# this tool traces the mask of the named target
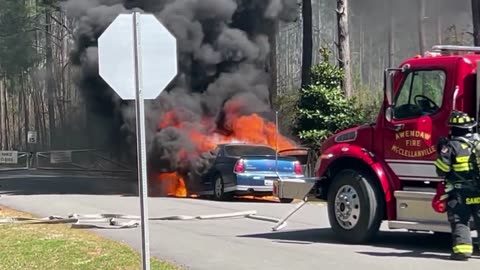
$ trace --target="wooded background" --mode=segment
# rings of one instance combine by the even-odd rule
[[[397,65],[403,60],[425,51],[438,44],[473,45],[473,34],[471,0],[404,0],[400,1],[386,0],[349,0],[348,5],[349,10],[348,25],[352,74],[355,89],[363,88],[378,92],[383,86],[383,68]],[[304,16],[300,16],[297,22],[280,25],[277,40],[277,74],[278,94],[295,91],[301,86],[302,74],[302,53]],[[337,43],[338,44],[337,2],[347,2],[343,0],[311,0],[312,14],[312,41],[313,47],[312,54],[313,64],[319,63],[322,59],[318,50],[323,47],[327,47],[338,57]],[[299,14],[303,9],[299,4]],[[311,1],[299,1],[303,3]]]
[[[421,53],[436,44],[452,44],[473,45],[472,11],[471,4],[477,0],[363,0],[359,1],[333,0],[299,1],[299,18],[296,22],[279,26],[275,44],[274,68],[277,87],[272,89],[273,95],[279,96],[299,89],[302,84],[302,62],[310,65],[320,62],[319,48],[326,47],[331,49],[335,56],[332,61],[342,58],[338,52],[339,23],[348,25],[347,30],[339,35],[347,35],[349,41],[346,53],[351,59],[345,66],[351,69],[352,78],[351,95],[369,96],[380,91],[383,83],[383,69],[388,66],[398,65],[402,59]],[[85,149],[97,147],[94,139],[87,135],[89,113],[73,78],[74,71],[69,60],[69,54],[73,46],[75,20],[68,18],[55,1],[25,0],[0,0],[0,149],[5,150],[33,150],[27,143],[27,131],[35,131],[39,134],[35,150]],[[302,53],[311,40],[311,47]]]

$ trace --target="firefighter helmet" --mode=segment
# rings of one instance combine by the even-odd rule
[[[468,129],[476,126],[478,124],[477,123],[474,118],[472,118],[467,114],[463,112],[459,111],[453,111],[450,116],[448,124],[451,127],[461,128]]]

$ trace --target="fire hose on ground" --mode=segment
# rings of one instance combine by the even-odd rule
[[[141,218],[140,216],[116,214],[89,214],[85,215],[75,214],[71,214],[65,217],[59,216],[52,216],[40,218],[13,217],[0,219],[0,225],[17,224],[29,225],[34,224],[71,224],[71,228],[82,229],[122,229],[135,228],[139,226]],[[272,231],[278,231],[287,226],[286,221],[296,212],[302,208],[307,202],[307,198],[306,198],[282,219],[278,219],[271,217],[257,215],[257,211],[245,211],[220,214],[192,216],[182,215],[159,217],[152,217],[148,219],[151,221],[181,221],[204,220],[225,219],[227,218],[242,217],[250,219],[276,223],[276,224],[272,229]],[[103,225],[99,223],[102,222],[109,224],[107,225]],[[123,222],[119,220],[128,220]]]
[[[0,219],[0,225],[19,224],[25,225],[42,224],[71,224],[71,228],[82,229],[122,229],[135,228],[139,226],[141,218],[140,216],[116,214],[88,214],[84,215],[76,214],[71,214],[65,217],[59,216],[51,216],[40,218],[12,217]],[[244,211],[242,212],[237,212],[220,214],[192,216],[182,215],[159,217],[152,217],[148,219],[151,221],[185,221],[222,219],[240,217],[268,222],[277,223],[273,230],[277,230],[286,225],[285,220],[293,214],[293,212],[291,213],[285,218],[281,220],[271,217],[261,216],[257,215],[257,211]],[[101,224],[102,222],[108,225]],[[294,211],[296,212],[297,208]]]

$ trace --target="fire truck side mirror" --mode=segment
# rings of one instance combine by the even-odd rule
[[[394,71],[393,73],[390,69],[386,69],[384,73],[384,89],[388,106],[391,106],[393,103],[393,81]]]
[[[391,122],[393,118],[394,114],[394,110],[392,106],[388,106],[386,110],[385,111],[385,117],[388,122]]]

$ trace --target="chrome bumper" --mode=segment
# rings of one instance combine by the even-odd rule
[[[290,178],[278,179],[274,180],[273,185],[273,195],[279,198],[299,199],[303,200],[310,192],[316,184],[321,178],[314,177],[312,178]]]

